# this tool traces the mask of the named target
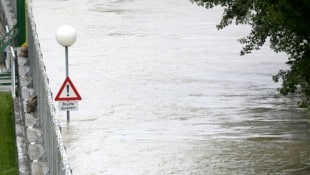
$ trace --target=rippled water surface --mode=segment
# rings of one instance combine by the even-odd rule
[[[84,100],[79,103],[79,111],[71,113],[70,126],[66,125],[65,113],[59,111],[57,114],[62,125],[69,158],[74,174],[168,174],[305,174],[310,174],[310,145],[309,123],[302,111],[295,108],[295,99],[281,97],[276,90],[280,85],[273,82],[271,77],[280,69],[285,69],[286,55],[276,54],[266,47],[249,55],[240,57],[239,52],[242,46],[236,40],[249,32],[249,26],[231,26],[221,31],[214,28],[221,18],[222,8],[210,10],[195,6],[187,0],[159,0],[155,1],[139,0],[33,0],[33,10],[37,26],[43,54],[51,84],[52,91],[56,94],[65,78],[64,49],[58,45],[55,39],[55,32],[61,24],[70,24],[76,28],[78,35],[77,42],[69,49],[70,67],[70,76]]]

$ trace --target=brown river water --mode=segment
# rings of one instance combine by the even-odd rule
[[[280,96],[276,89],[281,85],[272,82],[272,76],[285,67],[286,55],[274,53],[267,45],[260,50],[245,56],[238,56],[242,46],[236,40],[249,33],[249,26],[231,26],[219,32],[215,27],[222,15],[222,8],[207,10],[192,4],[189,0],[159,0],[155,1],[139,0],[33,0],[33,10],[45,62],[53,93],[56,94],[65,78],[64,49],[56,43],[55,34],[58,27],[63,24],[70,24],[77,30],[78,36],[76,43],[69,49],[70,77],[83,98],[79,103],[79,111],[71,113],[71,122],[67,126],[64,112],[58,110],[57,115],[61,123],[70,163],[74,174],[81,175],[99,174],[128,175],[152,174],[165,175],[202,175],[253,174],[305,175],[310,174],[310,127],[309,120],[303,112],[296,107],[297,98]]]

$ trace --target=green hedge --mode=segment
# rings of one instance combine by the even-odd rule
[[[16,148],[15,126],[13,118],[13,101],[10,93],[4,92],[0,92],[0,175],[17,175],[18,173],[17,153]]]

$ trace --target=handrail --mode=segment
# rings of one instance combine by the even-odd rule
[[[2,53],[6,48],[7,47],[10,45],[18,34],[19,33],[15,25],[14,27],[4,34],[6,35],[2,36],[4,37],[0,39],[0,53]]]
[[[14,29],[16,29],[15,25],[11,30],[10,30],[8,26],[6,24],[5,29],[5,33],[3,34],[5,34],[0,41],[0,43],[1,43],[5,42],[6,38],[10,35],[11,35],[11,31],[12,33]]]

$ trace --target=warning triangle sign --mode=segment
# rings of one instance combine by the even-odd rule
[[[81,100],[81,97],[77,90],[73,84],[70,78],[68,77],[67,76],[61,87],[56,96],[55,101],[70,101]]]

